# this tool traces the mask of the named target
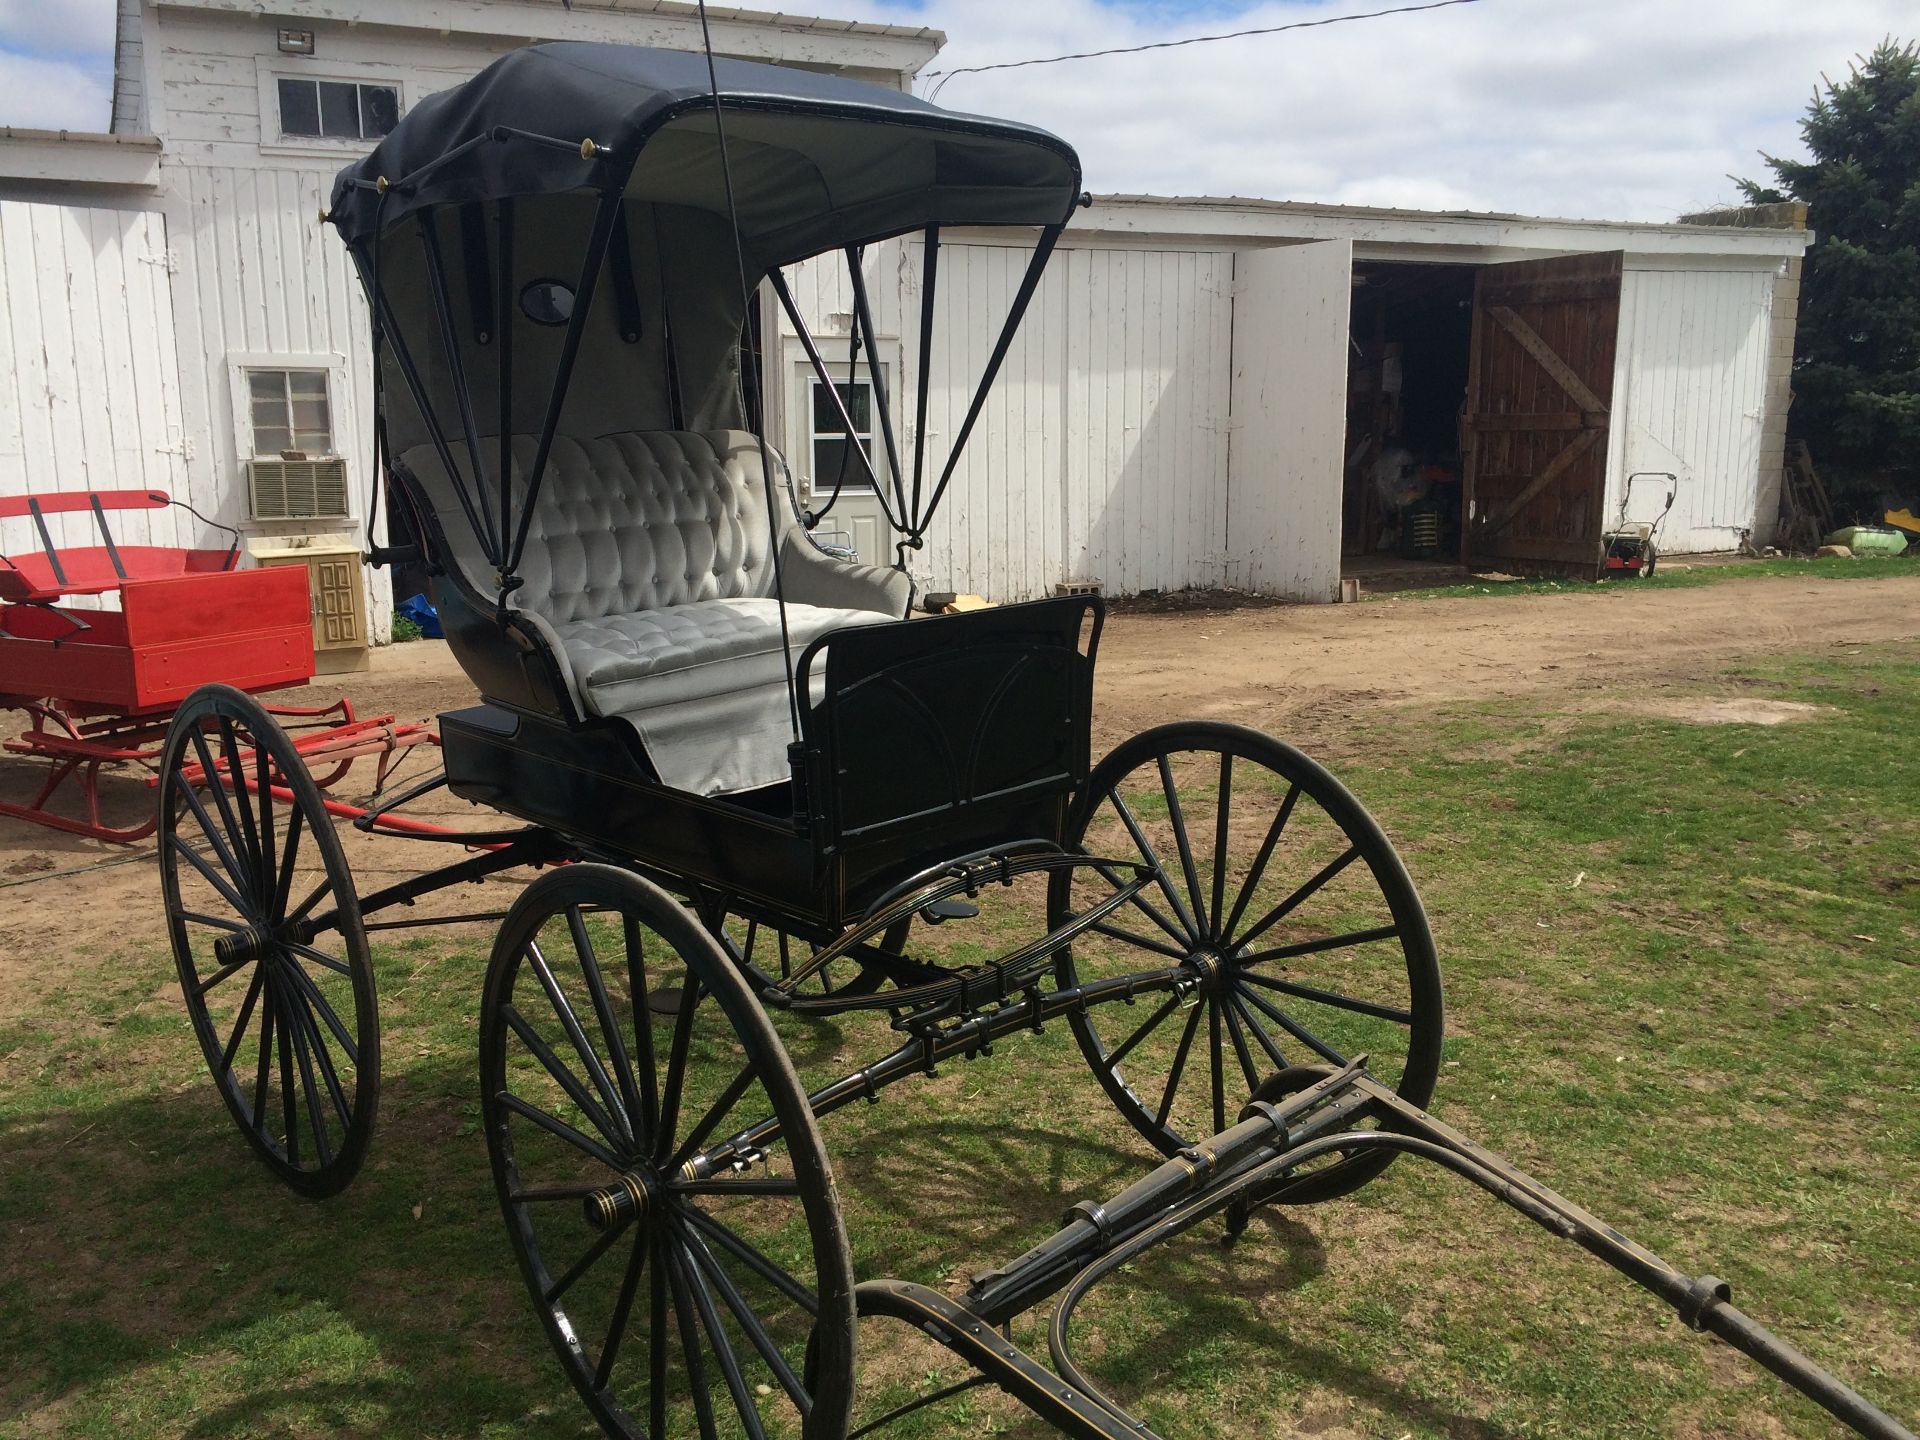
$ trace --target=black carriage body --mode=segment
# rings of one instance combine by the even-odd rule
[[[1078,597],[865,627],[816,643],[800,665],[825,667],[825,695],[803,711],[799,782],[738,796],[702,797],[660,784],[630,728],[617,722],[566,723],[532,710],[493,703],[441,716],[444,757],[451,788],[463,797],[560,832],[682,883],[692,881],[733,898],[735,908],[807,933],[832,931],[866,910],[891,887],[941,861],[1022,842],[1063,843],[1071,804],[1087,777],[1093,664],[1101,618],[1097,599]]]

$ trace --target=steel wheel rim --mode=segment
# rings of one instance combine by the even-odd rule
[[[576,865],[541,878],[522,897],[502,929],[489,970],[481,1030],[483,1106],[496,1186],[523,1279],[564,1370],[604,1429],[614,1435],[843,1435],[851,1409],[854,1333],[851,1266],[823,1146],[783,1048],[734,966],[682,906],[643,879],[608,866]],[[688,1170],[731,1133],[769,1117],[781,1132],[744,1171],[697,1177]],[[644,997],[663,978],[679,979],[681,1010],[655,1027]],[[709,1065],[722,1035],[734,1037],[735,1051]],[[556,1119],[585,1145],[555,1132]]]
[[[337,1193],[358,1173],[370,1143],[379,1089],[379,1033],[374,978],[350,871],[317,789],[292,745],[256,700],[230,687],[210,686],[194,693],[173,719],[162,755],[158,809],[162,893],[179,983],[203,1057],[232,1118],[259,1156],[295,1191],[315,1198]],[[301,921],[327,918],[327,932],[313,935]]]
[[[1103,930],[1060,958],[1057,975],[1062,986],[1127,969],[1177,971],[1187,981],[1178,994],[1070,1017],[1084,1056],[1115,1105],[1134,1127],[1166,1154],[1231,1124],[1260,1079],[1298,1063],[1341,1064],[1356,1052],[1342,1039],[1365,1033],[1399,1041],[1384,1054],[1370,1044],[1379,1075],[1417,1106],[1429,1101],[1440,1064],[1442,1009],[1438,968],[1426,915],[1404,866],[1373,818],[1329,772],[1291,747],[1241,726],[1201,723],[1160,727],[1123,744],[1098,767],[1077,806],[1070,842],[1096,853],[1149,859],[1158,882]],[[1280,1198],[1301,1203],[1350,1192],[1392,1162],[1389,1154],[1340,1161],[1300,1177]],[[1061,875],[1050,889],[1051,921],[1058,925],[1105,882]],[[1309,984],[1361,955],[1370,991],[1350,992],[1338,981]],[[1319,923],[1344,911],[1363,915],[1351,928]],[[1131,815],[1137,796],[1160,800]],[[1204,1092],[1198,1108],[1190,1101],[1196,1081]]]

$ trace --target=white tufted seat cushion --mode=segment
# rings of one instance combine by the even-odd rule
[[[596,715],[615,716],[687,700],[763,686],[784,688],[782,643],[777,602],[769,597],[711,601],[565,623],[554,627],[567,652],[585,708]],[[872,623],[889,618],[875,611],[789,605],[789,636],[794,659],[815,638],[833,629]]]
[[[773,558],[778,542],[787,574],[787,618],[794,659],[814,639],[834,629],[897,618],[905,602],[904,578],[885,571],[835,562],[816,551],[783,510],[777,539],[769,524],[757,442],[745,432],[629,432],[598,438],[556,437],[509,606],[534,620],[560,652],[578,709],[594,716],[626,719],[640,732],[657,771],[667,784],[708,794],[756,788],[787,778],[788,709]],[[456,563],[475,592],[490,598],[498,584],[434,448],[423,444],[399,457],[431,504]],[[537,446],[533,436],[514,436],[509,449],[516,501]],[[494,472],[498,450],[482,442],[484,469]],[[453,443],[454,461],[467,470],[466,446]],[[484,487],[498,506],[492,479]]]

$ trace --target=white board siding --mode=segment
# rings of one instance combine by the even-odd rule
[[[175,335],[166,263],[167,230],[159,213],[0,202],[0,494],[18,495],[94,489],[155,489],[205,509],[212,492],[193,489],[183,461],[183,420],[176,380]],[[133,545],[217,545],[226,538],[178,509],[118,512],[109,517],[116,541]],[[48,516],[57,545],[99,544],[91,515]],[[0,526],[0,553],[38,550],[39,537],[30,520]]]
[[[203,508],[226,524],[243,525],[248,521],[249,502],[230,377],[234,355],[327,357],[348,382],[329,396],[334,445],[348,461],[349,504],[356,518],[364,514],[371,461],[371,367],[365,302],[343,244],[317,220],[334,177],[331,169],[270,169],[181,165],[172,169],[167,206],[178,259],[179,345],[182,402],[190,429],[200,439],[188,464],[194,488],[210,500]],[[369,572],[374,635],[386,635],[389,609],[383,572]],[[250,527],[294,533],[327,527],[328,521]]]
[[[1667,554],[1737,549],[1744,532],[1755,529],[1766,393],[1774,274],[1770,271],[1629,269],[1624,274],[1605,520],[1610,527],[1618,518],[1626,477],[1635,471],[1666,471],[1679,476],[1677,499],[1660,530],[1660,549]],[[1635,486],[1632,519],[1653,519],[1664,487],[1644,481]]]
[[[1232,256],[1222,252],[1067,247],[1057,252],[999,372],[921,550],[908,559],[921,587],[976,592],[1002,601],[1036,598],[1066,579],[1097,579],[1109,594],[1218,585],[1222,580]],[[936,485],[1032,253],[1025,246],[946,242],[940,252],[928,394],[926,492]],[[897,355],[895,408],[903,465],[911,466],[918,373],[921,242],[876,246],[864,269],[883,359]],[[852,299],[838,256],[794,268],[789,277],[797,305],[830,363],[843,364]],[[798,445],[805,417],[789,415],[773,432]]]
[[[1337,240],[1240,254],[1236,265],[1232,394],[1232,435],[1227,533],[1229,583],[1248,590],[1318,603],[1337,598],[1340,574],[1341,501],[1352,255],[1351,241]]]

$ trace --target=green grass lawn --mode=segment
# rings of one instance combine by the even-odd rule
[[[1342,740],[1345,777],[1401,847],[1431,913],[1448,985],[1449,1042],[1434,1110],[1686,1269],[1729,1279],[1737,1303],[1911,1423],[1920,1405],[1920,668],[1859,657],[1780,663],[1729,677],[1714,691],[1828,706],[1804,724],[1715,726],[1555,709],[1549,701],[1369,713]],[[320,1205],[294,1200],[250,1156],[213,1095],[161,953],[137,949],[76,967],[29,1013],[0,1024],[0,1436],[561,1436],[587,1433],[512,1270],[477,1121],[474,1022],[489,936],[471,930],[377,946],[387,1072],[373,1159],[348,1192]],[[1263,1217],[1230,1249],[1215,1225],[1145,1258],[1086,1302],[1076,1332],[1093,1371],[1167,1436],[1572,1437],[1835,1436],[1839,1427],[1717,1343],[1689,1333],[1650,1297],[1441,1172],[1403,1161],[1352,1199]],[[1062,1026],[826,1119],[858,1273],[950,1286],[1049,1234],[1067,1204],[1117,1189],[1158,1158],[1112,1112]],[[863,1327],[863,1414],[960,1373],[943,1351],[895,1326]],[[809,1027],[780,1021],[804,1076],[819,1081],[890,1048],[883,1023],[857,1019]],[[1049,1433],[995,1393],[981,1390],[914,1417],[891,1434]],[[1044,1355],[1044,1329],[1030,1322],[1015,1337]]]
[[[1691,588],[1739,579],[1773,577],[1784,578],[1857,579],[1905,577],[1920,574],[1920,547],[1910,547],[1909,553],[1899,556],[1866,555],[1850,558],[1780,558],[1709,564],[1689,564],[1688,556],[1671,557],[1657,565],[1653,575],[1637,579],[1620,579],[1600,583],[1571,579],[1479,578],[1448,586],[1394,590],[1367,597],[1371,600],[1395,600],[1472,597],[1485,595],[1514,596],[1566,593],[1605,595],[1631,593],[1638,590]]]

